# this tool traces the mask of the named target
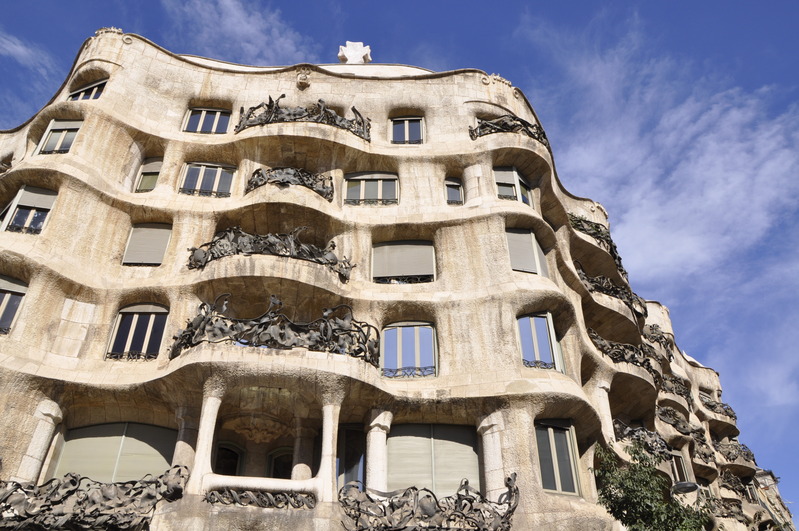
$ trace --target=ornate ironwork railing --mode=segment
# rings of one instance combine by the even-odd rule
[[[448,199],[447,202],[448,205],[463,205],[463,200],[458,200]]]
[[[590,236],[596,240],[602,248],[603,248],[611,255],[616,265],[619,272],[626,281],[628,278],[628,272],[623,268],[621,257],[608,229],[601,224],[589,220],[583,217],[568,213],[568,217],[571,225],[574,229]]]
[[[188,269],[203,269],[208,262],[227,256],[261,254],[289,257],[312,262],[324,265],[337,274],[343,282],[349,281],[351,269],[356,266],[351,264],[348,258],[339,259],[334,252],[336,247],[334,242],[330,241],[325,249],[314,245],[301,242],[298,235],[308,227],[299,227],[288,234],[274,234],[270,233],[263,235],[251,234],[244,231],[239,227],[232,227],[217,233],[211,241],[203,244],[198,248],[191,247],[187,250],[191,253],[188,263]]]
[[[313,493],[293,492],[281,492],[273,493],[269,492],[223,488],[225,489],[209,491],[204,498],[208,503],[215,504],[262,507],[260,508],[312,509],[316,506],[317,500]]]
[[[412,275],[410,276],[401,276],[379,277],[373,277],[373,282],[380,284],[413,284],[434,282],[434,275]]]
[[[324,309],[320,318],[308,323],[295,323],[280,311],[284,304],[273,294],[268,310],[260,316],[252,319],[237,319],[225,316],[229,294],[222,294],[211,304],[201,303],[197,316],[187,322],[187,327],[178,332],[170,349],[170,359],[177,357],[185,350],[204,342],[217,343],[228,341],[244,346],[280,349],[305,348],[309,350],[335,353],[359,358],[377,367],[379,363],[379,331],[374,325],[354,320],[351,307],[344,305]],[[224,298],[220,308],[218,302]]]
[[[737,416],[735,412],[732,407],[725,403],[718,402],[708,398],[700,394],[700,400],[705,408],[718,414],[729,417],[733,420],[737,420]]]
[[[523,365],[529,368],[548,369],[555,369],[555,362],[548,362],[540,360],[531,360],[523,359]]]
[[[659,325],[654,324],[644,326],[643,337],[652,344],[660,344],[669,354],[669,359],[674,359],[671,350],[674,345],[674,341],[672,337],[663,332]]]
[[[664,375],[660,387],[663,391],[680,396],[685,399],[688,405],[689,409],[692,409],[692,399],[690,389],[682,379],[669,375]]]
[[[8,335],[10,332],[10,327],[0,327],[0,335]]]
[[[617,440],[628,440],[641,442],[644,448],[651,454],[657,456],[670,457],[670,452],[671,448],[662,437],[656,432],[650,431],[642,427],[631,428],[618,419],[614,419],[613,424],[615,433]]]
[[[600,275],[593,277],[588,276],[581,267],[579,263],[575,262],[576,267],[579,277],[587,289],[592,292],[596,291],[621,300],[635,314],[644,317],[648,316],[648,311],[646,307],[646,301],[635,293],[627,286],[619,286],[606,276]]]
[[[344,202],[347,205],[364,205],[375,206],[380,205],[384,206],[389,205],[398,205],[398,199],[345,199]]]
[[[161,499],[171,502],[181,498],[188,475],[188,468],[176,465],[159,477],[146,476],[140,480],[112,483],[101,483],[73,473],[66,474],[62,479],[54,478],[39,486],[30,483],[22,484],[10,481],[0,481],[0,528],[50,530],[75,529],[103,529],[136,530],[147,529],[156,505]]]
[[[706,463],[715,462],[715,458],[713,450],[707,442],[704,430],[702,427],[690,424],[684,417],[673,408],[665,406],[657,406],[656,411],[657,417],[662,421],[672,426],[681,434],[690,436],[694,439],[695,445],[694,451],[696,456]]]
[[[519,198],[514,194],[498,194],[498,198],[504,200],[510,200],[515,201]]]
[[[149,361],[157,359],[158,352],[126,351],[128,352],[110,352],[106,353],[105,358],[107,360],[116,360],[139,361]]]
[[[254,171],[246,186],[245,194],[259,187],[269,184],[275,184],[279,186],[299,185],[308,188],[330,202],[334,199],[334,189],[331,177],[320,174],[312,173],[303,169],[286,167],[272,168],[265,170],[259,168]]]
[[[245,112],[243,106],[240,111],[240,119],[234,131],[236,133],[253,126],[284,122],[307,122],[322,123],[346,130],[370,142],[370,120],[362,116],[354,106],[351,109],[356,118],[347,119],[340,116],[333,110],[328,108],[323,100],[319,98],[318,103],[305,107],[280,108],[279,101],[284,98],[286,94],[282,94],[275,100],[269,95],[269,100],[258,105],[251,107]]]
[[[436,376],[436,366],[425,366],[423,367],[412,367],[390,368],[382,368],[382,376],[389,378],[407,378]]]
[[[757,464],[753,453],[746,445],[736,442],[729,442],[725,443],[719,442],[714,442],[715,449],[724,456],[726,460],[731,462],[737,460],[738,458],[742,458],[746,461]]]
[[[42,229],[41,228],[31,227],[21,225],[9,224],[6,229],[7,231],[21,233],[36,235],[40,234]]]
[[[231,194],[228,192],[220,192],[212,190],[208,190],[189,188],[179,188],[179,193],[187,195],[196,195],[202,197],[210,197],[225,198],[230,197]]]
[[[542,127],[537,124],[533,124],[514,115],[510,114],[506,114],[490,120],[485,120],[478,118],[478,127],[469,127],[469,135],[472,140],[476,140],[478,137],[496,133],[517,133],[527,136],[536,140],[545,146],[549,148],[549,143],[546,135]]]
[[[350,482],[339,490],[339,503],[350,521],[342,523],[347,531],[407,531],[423,529],[485,531],[510,531],[511,520],[519,500],[519,490],[515,484],[516,474],[512,474],[505,482],[507,489],[496,502],[488,501],[464,479],[454,496],[439,498],[428,489],[412,487],[387,493],[366,488],[359,482]]]
[[[652,359],[657,360],[657,354],[651,346],[644,343],[639,346],[629,344],[610,341],[603,338],[592,329],[588,328],[588,334],[592,341],[598,349],[610,358],[614,363],[625,362],[641,367],[651,374],[656,383],[662,379],[660,373],[652,363]]]

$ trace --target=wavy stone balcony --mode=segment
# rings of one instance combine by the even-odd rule
[[[719,461],[723,467],[738,476],[750,476],[754,474],[757,468],[755,457],[751,450],[745,445],[735,441],[728,442],[714,442],[713,444],[716,450],[724,459]]]

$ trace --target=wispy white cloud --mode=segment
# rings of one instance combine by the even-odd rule
[[[187,53],[207,56],[232,62],[256,65],[287,65],[305,62],[318,62],[317,46],[311,38],[303,35],[288,25],[283,19],[280,11],[257,2],[246,3],[241,0],[160,0],[176,31],[169,37],[172,46],[184,46],[188,48]]]
[[[27,69],[32,70],[45,77],[51,77],[56,68],[52,56],[40,47],[32,43],[24,41],[0,29],[0,57],[5,57],[14,60],[21,66]]]

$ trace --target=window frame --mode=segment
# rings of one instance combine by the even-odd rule
[[[163,259],[169,247],[172,235],[173,225],[168,223],[140,223],[131,226],[121,263],[123,266],[140,267],[157,267],[163,264]],[[160,260],[157,262],[141,262],[130,259],[133,257],[128,257],[128,253],[132,252],[130,247],[138,230],[149,230],[153,231],[157,230],[159,234],[163,234],[168,230],[168,236],[163,244],[160,254]],[[161,244],[163,240],[159,240],[155,243]],[[138,236],[140,239],[144,236]]]
[[[425,121],[423,116],[417,115],[413,115],[409,116],[402,116],[391,118],[390,138],[390,142],[395,145],[419,145],[424,143],[425,139]],[[417,140],[410,140],[410,122],[419,121],[419,134],[420,138]],[[401,122],[403,125],[403,139],[398,141],[395,137],[396,126]]]
[[[36,187],[26,185],[22,185],[13,199],[0,213],[0,232],[6,231],[11,232],[37,235],[41,233],[45,228],[49,218],[49,214],[53,209],[55,201],[58,195],[57,191]],[[26,193],[35,196],[45,196],[52,197],[52,201],[49,201],[49,207],[42,204],[29,204],[24,198]],[[23,225],[12,225],[21,206],[30,210]],[[44,218],[39,229],[31,229],[30,225],[34,218],[35,212],[44,213]],[[40,201],[31,201],[31,203],[40,203]]]
[[[371,279],[373,283],[388,285],[405,285],[436,282],[436,256],[434,242],[427,240],[397,240],[373,244],[371,257],[372,271]],[[416,254],[423,253],[426,257],[428,247],[430,255],[430,273],[419,273],[411,272],[405,275],[388,275],[376,276],[375,273],[376,266],[382,265],[383,259],[378,259],[378,253],[382,253],[376,249],[390,249],[393,246],[395,249],[417,247],[421,248],[424,247],[426,251],[415,251]],[[414,253],[410,248],[407,253]],[[418,258],[415,265],[419,265]],[[425,267],[424,271],[428,271]]]
[[[506,227],[505,232],[508,249],[508,254],[511,270],[524,273],[536,274],[542,277],[549,278],[549,266],[546,258],[546,254],[539,243],[534,231],[530,229],[522,229],[510,227]],[[529,249],[532,254],[533,265],[536,271],[530,271],[528,262],[524,260],[524,264],[514,263],[514,256],[516,256],[516,260],[520,260],[519,253],[528,249],[516,249],[510,240],[514,239],[507,236],[513,234],[519,235],[519,237],[529,235],[531,247]]]
[[[64,154],[68,153],[74,144],[78,134],[83,124],[83,120],[64,120],[52,119],[37,147],[36,154]],[[50,142],[50,138],[55,134],[59,135],[52,149],[44,150]],[[63,148],[65,142],[69,132],[74,131],[74,134],[70,140],[67,147]]]
[[[66,101],[78,101],[99,99],[102,94],[109,79],[108,77],[89,84],[85,85],[70,93]],[[87,93],[89,97],[86,97]]]
[[[397,173],[374,171],[376,172],[357,172],[344,175],[345,182],[344,205],[361,206],[390,206],[399,204],[399,179]],[[377,198],[365,198],[366,192],[366,187],[364,183],[372,181],[377,183]],[[384,198],[384,188],[386,182],[394,182],[394,187],[393,191],[395,198],[391,199]],[[350,198],[350,183],[358,182],[358,199]]]
[[[691,480],[685,461],[684,457],[681,451],[676,449],[669,452],[671,454],[670,465],[673,483],[688,482]]]
[[[554,320],[551,312],[535,312],[537,313],[525,314],[517,317],[516,322],[516,330],[522,362],[525,367],[551,370],[555,370],[562,373],[565,371],[562,351],[554,325]],[[538,344],[538,338],[534,319],[544,319],[549,343],[549,347],[552,358],[551,362],[541,360],[541,350]],[[530,323],[532,352],[535,359],[526,359],[525,345],[526,343],[522,335],[522,331],[521,320],[528,319]]]
[[[243,476],[245,458],[247,453],[245,449],[229,441],[218,441],[213,447],[211,463],[212,464],[211,469],[213,473],[230,477],[230,474],[223,474],[215,469],[219,455],[219,450],[221,449],[229,451],[237,455],[236,470],[235,477]]]
[[[140,166],[134,189],[134,193],[147,193],[153,191],[157,185],[163,163],[163,158],[157,157],[145,158]],[[149,176],[150,175],[155,175],[155,181],[152,188],[146,189],[142,189],[141,186],[145,176]],[[152,170],[157,166],[157,172]]]
[[[19,314],[20,308],[23,304],[28,285],[21,281],[4,275],[0,275],[0,323],[8,320],[8,326],[0,328],[0,335],[9,335]],[[14,297],[18,297],[18,301],[11,307],[13,313],[9,316],[6,315]]]
[[[169,315],[169,309],[159,304],[147,303],[126,306],[118,311],[107,348],[104,360],[121,361],[133,361],[137,360],[148,361],[155,360],[160,353],[166,331]],[[132,314],[133,318],[127,331],[127,335],[122,352],[114,352],[113,349],[122,325],[123,316],[127,314]],[[147,316],[145,333],[142,339],[142,352],[129,350],[135,337],[141,316]],[[155,352],[148,352],[151,343],[157,315],[164,315],[161,336]]]
[[[433,322],[419,321],[402,321],[388,324],[382,328],[380,336],[381,343],[380,348],[380,369],[382,377],[394,379],[437,377],[439,372],[439,363],[436,327]],[[414,338],[413,355],[415,363],[413,366],[403,366],[404,355],[402,335],[401,329],[414,328]],[[431,353],[433,365],[422,365],[422,340],[420,332],[424,328],[430,329],[432,335],[431,340]],[[397,329],[395,367],[386,367],[388,349],[386,347],[387,331]]]
[[[544,419],[535,421],[534,430],[536,441],[535,447],[539,465],[539,478],[542,489],[547,492],[576,496],[580,496],[581,487],[579,474],[577,469],[579,461],[579,457],[577,453],[577,443],[575,431],[571,421],[556,419]],[[563,489],[557,445],[555,438],[555,429],[565,433],[566,450],[571,468],[571,479],[574,486],[574,492]],[[550,453],[550,459],[555,487],[554,489],[545,487],[543,473],[544,465],[541,458],[542,449],[540,439],[542,432],[546,432]]]
[[[534,203],[535,197],[533,191],[534,187],[530,184],[529,180],[518,171],[518,169],[512,166],[496,166],[491,169],[494,176],[494,181],[497,188],[497,198],[504,200],[509,200],[521,202],[536,210]],[[497,171],[504,172],[512,172],[513,176],[510,183],[507,179],[502,180],[498,179]],[[501,193],[503,186],[509,187],[512,186],[513,195]]]
[[[230,126],[230,120],[232,116],[231,110],[218,108],[206,107],[193,107],[188,109],[183,122],[182,131],[184,132],[198,134],[226,134]],[[210,131],[201,131],[206,120],[206,116],[211,112],[216,113]],[[199,112],[199,118],[196,126],[198,130],[189,130],[191,119],[195,112]],[[226,115],[227,122],[223,131],[217,131],[220,124],[220,118]]]
[[[461,179],[454,177],[446,177],[444,181],[445,195],[446,201],[448,205],[463,205],[465,201],[463,186]],[[450,199],[449,194],[450,189],[456,189],[459,197],[459,199]]]
[[[203,197],[228,198],[232,196],[237,168],[233,166],[215,163],[197,162],[184,163],[181,179],[181,185],[178,190],[179,194]],[[206,170],[210,168],[215,169],[216,173],[214,180],[213,189],[209,190],[202,189],[202,184],[205,179]],[[196,188],[186,188],[186,181],[189,175],[189,170],[194,167],[200,167],[200,172],[197,176]],[[228,192],[220,192],[218,188],[221,182],[221,178],[223,171],[227,171],[231,175],[230,182],[230,188]]]
[[[290,446],[281,446],[270,451],[267,455],[267,460],[266,473],[265,477],[279,479],[286,479],[290,480],[293,473],[294,449]],[[289,472],[289,478],[279,478],[275,473],[275,466],[278,459],[285,457],[290,455],[292,463]]]

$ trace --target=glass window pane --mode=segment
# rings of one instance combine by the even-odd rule
[[[346,200],[354,200],[356,201],[360,199],[360,192],[361,180],[347,180],[347,185]]]
[[[159,173],[143,173],[136,191],[141,192],[145,192],[153,190],[156,186]]]
[[[397,340],[398,336],[396,327],[384,330],[383,335],[383,364],[384,368],[395,369],[399,367],[397,351]]]
[[[203,173],[202,182],[200,186],[200,195],[206,195],[214,190],[214,186],[219,168],[209,167],[205,167]]]
[[[223,447],[217,448],[216,457],[213,470],[216,474],[227,475],[237,475],[239,462],[239,454],[231,449]]]
[[[69,101],[75,101],[79,99],[80,98],[80,94],[78,93],[79,94],[74,94],[69,97],[68,100]]]
[[[197,189],[197,185],[202,166],[192,165],[188,167],[185,180],[183,188],[193,190]]]
[[[125,352],[125,346],[130,333],[131,325],[135,314],[129,313],[123,313],[120,317],[120,321],[114,341],[110,351],[113,353],[121,353]]]
[[[516,193],[515,186],[509,184],[505,184],[497,183],[499,196],[516,198]]]
[[[393,123],[393,134],[392,138],[394,142],[405,142],[405,120],[395,120]]]
[[[230,115],[226,113],[219,113],[219,116],[215,130],[215,133],[226,133],[229,123]]]
[[[431,367],[435,366],[434,349],[434,339],[433,328],[425,326],[423,327],[418,327],[420,351],[420,367]]]
[[[521,342],[523,360],[531,362],[536,360],[535,346],[534,346],[531,321],[529,317],[523,317],[518,320]]]
[[[199,123],[202,113],[202,111],[198,110],[192,110],[186,127],[186,131],[193,132],[198,131]]]
[[[567,430],[557,429],[553,429],[558,466],[561,491],[566,492],[576,492],[576,490],[572,474],[572,470],[571,455],[569,449],[568,439],[569,433]]]
[[[46,143],[42,149],[42,152],[49,152],[55,150],[57,144],[62,132],[61,130],[54,130],[49,133]]]
[[[100,85],[96,86],[94,92],[93,99],[98,99],[101,95],[103,92],[105,85],[105,83],[101,83]]]
[[[10,328],[11,325],[17,310],[21,302],[23,295],[9,292],[5,292],[5,297],[9,299],[0,319],[0,328],[5,329]]]
[[[552,451],[549,438],[549,430],[545,427],[536,427],[536,439],[542,479],[542,484],[543,488],[555,491],[557,487],[555,479],[554,465],[552,459]]]
[[[547,320],[545,316],[536,316],[532,319],[534,323],[538,349],[539,359],[544,362],[551,363],[554,361]]]
[[[61,151],[68,151],[71,147],[77,134],[77,130],[67,130],[61,143],[58,149]]]
[[[133,337],[129,349],[130,352],[143,352],[144,342],[146,334],[152,314],[137,314],[138,318],[133,331]]]
[[[88,89],[86,90],[81,92],[81,97],[80,99],[84,100],[91,99],[92,97],[92,89]]]
[[[48,212],[47,210],[35,210],[32,218],[29,225],[29,228],[35,231],[41,231]]]
[[[402,367],[417,367],[416,358],[416,327],[408,326],[400,328],[402,336]]]
[[[148,348],[144,351],[149,354],[157,354],[159,351],[167,317],[167,314],[159,313],[161,314],[153,314],[153,320],[154,320],[147,347]]]
[[[462,201],[461,192],[461,187],[458,185],[449,184],[446,188],[447,188],[447,201]]]
[[[201,128],[201,133],[209,133],[213,132],[214,128],[214,122],[218,114],[217,112],[213,111],[206,111]]]
[[[397,200],[396,185],[396,180],[391,179],[389,180],[382,180],[382,200]]]
[[[222,169],[221,173],[217,187],[217,191],[219,195],[229,195],[231,190],[233,174],[229,170]]]
[[[364,195],[364,199],[369,200],[378,200],[378,186],[379,182],[376,180],[367,180],[363,182],[365,188]]]
[[[422,141],[421,122],[420,118],[415,120],[409,120],[408,123],[409,136],[408,141],[411,143],[419,143]]]
[[[31,212],[31,209],[27,207],[18,207],[14,214],[14,215],[9,224],[9,226],[20,227],[26,226],[26,223]]]
[[[521,191],[522,195],[521,200],[526,204],[532,206],[532,193],[530,189],[524,184],[520,182]]]

